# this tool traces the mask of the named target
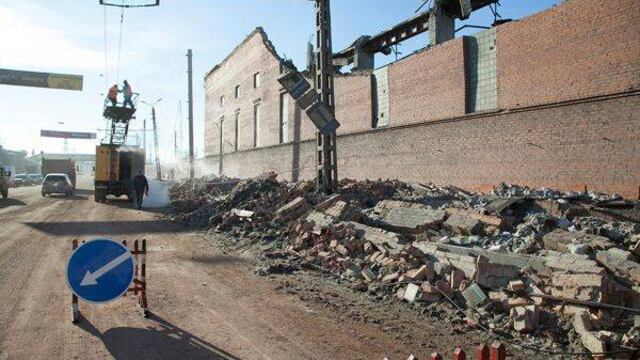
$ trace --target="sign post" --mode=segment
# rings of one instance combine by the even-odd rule
[[[138,302],[145,317],[149,316],[146,297],[146,240],[142,240],[142,251],[138,250],[139,242],[135,239],[133,252],[128,249],[125,241],[121,244],[113,240],[107,239],[94,239],[80,245],[74,239],[73,246],[74,250],[67,263],[66,272],[67,283],[72,293],[72,319],[74,324],[79,321],[79,312],[78,299],[91,303],[105,303],[117,299],[130,291],[139,296]]]

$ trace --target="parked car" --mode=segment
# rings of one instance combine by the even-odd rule
[[[54,173],[46,175],[42,183],[42,196],[54,193],[59,193],[64,194],[67,196],[72,196],[74,189],[73,185],[67,174],[59,173]]]
[[[22,186],[26,186],[30,185],[30,180],[27,174],[17,174],[13,176],[13,186],[16,187]]]
[[[43,176],[40,174],[28,174],[28,176],[30,180],[33,185],[37,185],[41,184],[43,180]]]

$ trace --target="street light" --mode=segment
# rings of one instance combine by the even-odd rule
[[[154,136],[155,159],[156,165],[157,175],[157,179],[160,180],[162,179],[161,170],[159,159],[159,153],[158,136],[157,131],[156,118],[155,105],[160,102],[163,98],[159,98],[152,104],[144,101],[140,101],[152,108],[152,116]],[[146,131],[144,135],[146,138]],[[145,143],[147,141],[143,140]]]

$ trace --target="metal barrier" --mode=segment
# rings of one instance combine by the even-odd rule
[[[504,345],[497,341],[490,346],[490,347],[485,344],[482,344],[476,347],[475,352],[475,360],[506,360],[506,349]],[[467,356],[464,350],[459,347],[455,349],[453,356],[453,360],[467,360]],[[443,360],[446,358],[438,352],[434,352],[429,356],[428,360]],[[418,360],[418,358],[412,355],[406,360]],[[472,360],[471,356],[468,360]]]

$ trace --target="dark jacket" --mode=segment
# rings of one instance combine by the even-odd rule
[[[148,184],[146,177],[143,175],[136,175],[133,180],[133,187],[136,192],[141,193],[148,192],[149,187]]]

